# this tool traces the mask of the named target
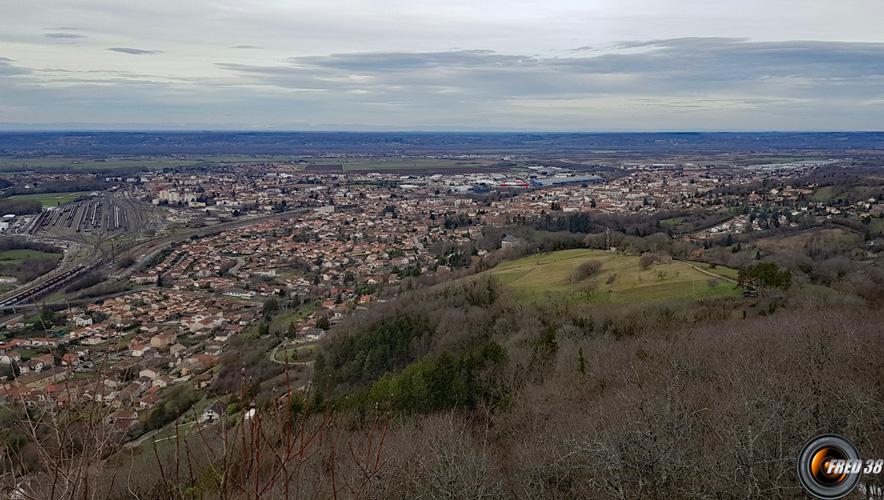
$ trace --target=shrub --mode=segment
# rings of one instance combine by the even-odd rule
[[[792,277],[791,272],[785,269],[781,270],[777,265],[771,262],[762,262],[745,268],[740,271],[738,277],[738,282],[741,287],[748,288],[755,288],[761,290],[768,288],[776,288],[784,290],[788,289],[791,285]]]
[[[573,283],[578,283],[587,279],[588,277],[597,275],[602,270],[602,263],[598,261],[588,261],[583,263],[582,263],[575,268],[570,277],[570,281]]]
[[[100,283],[106,278],[101,272],[91,272],[76,280],[65,288],[65,293],[71,293],[91,287]]]
[[[642,270],[646,270],[652,266],[656,261],[656,257],[651,254],[643,254],[639,259],[639,265]]]

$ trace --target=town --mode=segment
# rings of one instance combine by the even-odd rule
[[[306,372],[296,390],[308,390],[311,358],[296,355],[321,340],[329,328],[349,315],[395,296],[406,282],[418,277],[436,283],[478,268],[495,253],[516,251],[526,240],[509,228],[568,215],[656,217],[656,231],[701,248],[712,240],[732,242],[735,236],[809,227],[841,219],[880,226],[884,205],[879,197],[827,197],[811,179],[818,169],[841,168],[839,160],[819,160],[786,164],[745,166],[686,163],[633,162],[607,165],[603,168],[525,165],[489,172],[426,173],[390,172],[315,172],[298,162],[232,166],[219,171],[148,171],[128,177],[89,177],[104,188],[30,214],[5,216],[5,234],[62,246],[69,266],[94,247],[112,264],[101,280],[116,285],[68,307],[55,294],[56,306],[30,309],[6,319],[0,351],[0,402],[51,407],[97,401],[114,409],[115,427],[134,436],[146,430],[147,416],[179,387],[224,396],[212,388],[232,341],[244,335],[282,338],[268,355],[277,368],[296,365]],[[33,175],[32,186],[78,180],[73,174]],[[880,242],[872,237],[865,247],[871,253]]]

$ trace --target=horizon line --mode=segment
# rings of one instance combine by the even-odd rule
[[[603,134],[740,134],[748,133],[775,134],[795,133],[802,134],[841,133],[857,134],[862,133],[884,133],[884,129],[877,130],[849,129],[782,129],[778,130],[704,129],[630,130],[533,130],[529,129],[511,130],[496,130],[492,129],[470,130],[445,129],[441,130],[412,129],[390,130],[350,129],[322,129],[318,130],[300,129],[259,130],[241,129],[203,129],[199,128],[185,129],[153,129],[149,128],[113,129],[98,128],[94,129],[52,129],[24,128],[22,129],[0,129],[0,134],[33,133],[207,133],[233,133],[268,134],[347,133],[374,134],[536,134],[543,135],[566,134],[582,135]]]

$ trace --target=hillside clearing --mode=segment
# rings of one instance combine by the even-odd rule
[[[630,304],[674,300],[692,300],[715,297],[737,297],[740,293],[732,281],[736,274],[735,270],[718,266],[713,268],[705,264],[676,261],[655,264],[642,270],[639,257],[597,250],[576,249],[536,255],[501,264],[488,272],[511,290],[518,299],[528,302],[551,301]],[[578,282],[572,282],[572,273],[580,264],[591,261],[601,262],[601,269],[597,274]]]

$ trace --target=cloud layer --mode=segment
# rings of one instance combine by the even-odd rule
[[[481,5],[465,0],[380,0],[302,1],[202,0],[132,4],[98,0],[48,0],[27,8],[7,8],[0,30],[0,127],[173,128],[512,130],[884,130],[884,48],[877,19],[884,14],[884,3],[872,0],[744,0],[738,8],[728,2],[699,2],[686,9],[674,0],[555,0],[540,6],[528,0],[489,0]]]
[[[49,32],[44,34],[45,37],[51,39],[72,40],[86,38],[86,36],[81,34],[65,32]]]
[[[358,110],[386,110],[402,119],[418,116],[433,116],[451,120],[459,111],[464,123],[487,123],[490,128],[522,123],[543,128],[603,129],[608,122],[625,129],[754,128],[814,128],[843,127],[853,114],[856,128],[883,128],[882,110],[878,104],[884,93],[884,44],[816,42],[754,42],[739,39],[689,38],[621,43],[606,53],[583,51],[564,57],[523,56],[476,50],[421,53],[402,52],[293,57],[284,64],[268,65],[218,63],[219,67],[235,73],[254,86],[290,91],[313,103],[332,102]]]
[[[143,49],[124,47],[113,47],[106,50],[120,53],[132,55],[151,55],[163,53],[159,50]]]

